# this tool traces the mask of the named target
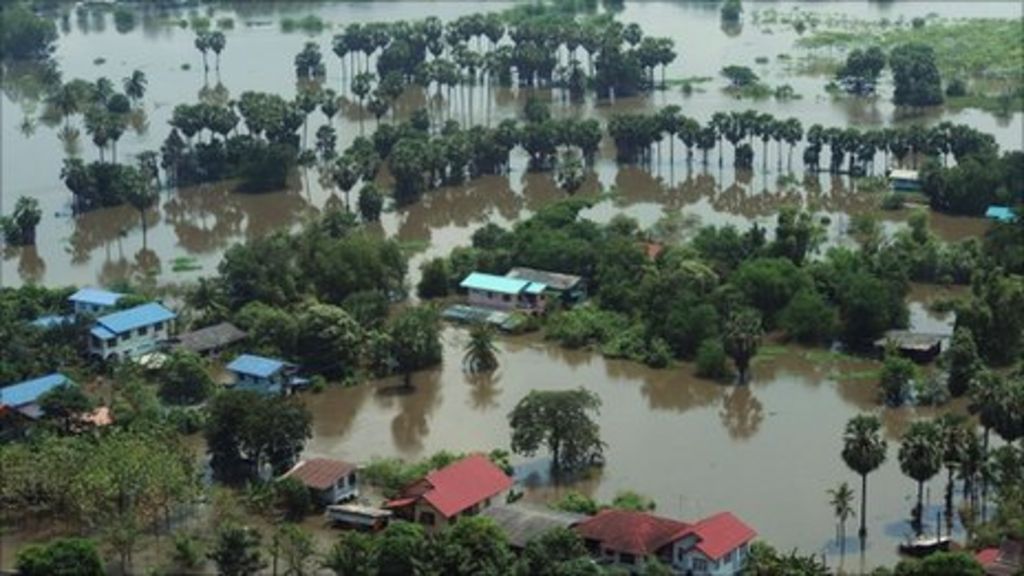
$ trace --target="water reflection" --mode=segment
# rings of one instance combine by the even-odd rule
[[[719,412],[719,416],[730,437],[736,440],[746,440],[756,434],[764,418],[762,403],[754,396],[751,387],[746,385],[739,385],[731,387],[731,391],[723,400],[722,407]]]

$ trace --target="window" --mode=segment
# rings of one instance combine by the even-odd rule
[[[147,327],[140,327],[138,331],[138,335],[141,336],[145,336],[148,332],[149,328]]]
[[[621,563],[630,565],[635,564],[636,558],[634,554],[620,553],[619,558]]]
[[[511,298],[510,295],[506,294],[505,293],[502,297],[503,301],[508,302],[512,299]]]
[[[435,517],[433,513],[424,511],[420,513],[419,522],[424,525],[431,526],[435,525]]]
[[[692,563],[692,569],[699,571],[706,571],[708,566],[706,560],[699,558],[693,558]]]
[[[486,292],[486,297],[489,299],[493,299],[494,297],[494,296],[493,292]]]
[[[355,472],[351,472],[348,476],[348,484],[351,486],[355,486],[356,482],[356,474]]]
[[[164,326],[164,322],[158,322],[153,327],[155,332],[158,332],[162,330]]]
[[[128,341],[130,336],[130,333],[126,333],[122,335],[121,336],[119,340],[119,341],[123,343]]]
[[[729,551],[724,557],[722,561],[725,564],[729,564],[733,562],[733,558],[734,554],[733,551]]]

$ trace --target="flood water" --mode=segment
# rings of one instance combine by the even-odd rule
[[[69,152],[91,161],[99,156],[84,132],[74,147],[58,139],[60,122],[40,118],[44,108],[32,70],[21,67],[6,72],[0,104],[2,123],[0,211],[9,211],[22,194],[39,199],[44,212],[36,247],[6,250],[0,266],[0,280],[5,286],[38,281],[49,285],[101,283],[153,275],[161,283],[187,281],[213,272],[226,246],[272,230],[294,226],[323,208],[333,193],[321,186],[315,169],[296,179],[292,190],[258,196],[231,193],[229,185],[211,185],[193,190],[166,192],[148,215],[148,234],[144,239],[138,215],[124,207],[71,216],[71,196],[58,177],[62,161]],[[1003,148],[1021,149],[1024,114],[1001,118],[975,110],[935,113],[921,118],[897,118],[883,85],[881,98],[869,101],[834,100],[824,92],[825,78],[795,75],[779,62],[778,55],[798,56],[797,35],[788,25],[755,25],[753,13],[770,8],[781,14],[797,11],[816,12],[824,17],[905,20],[916,16],[1021,18],[1020,4],[1003,2],[939,3],[774,3],[750,9],[742,31],[722,31],[717,10],[701,2],[627,2],[620,19],[641,24],[647,33],[673,37],[679,57],[668,69],[667,78],[713,77],[689,96],[674,88],[650,96],[599,103],[566,104],[559,90],[535,91],[553,102],[553,113],[605,119],[618,112],[652,111],[673,102],[686,114],[704,122],[715,112],[753,108],[782,117],[796,116],[805,124],[876,126],[897,122],[962,122],[994,134]],[[118,143],[118,159],[129,162],[140,150],[157,150],[169,131],[167,121],[175,104],[206,98],[228,100],[248,90],[276,92],[291,98],[297,91],[291,60],[307,40],[321,44],[328,73],[323,85],[349,95],[340,65],[330,50],[330,37],[349,22],[388,21],[424,15],[422,2],[250,3],[236,8],[218,8],[212,19],[233,17],[220,69],[203,76],[201,55],[192,46],[194,32],[167,23],[189,17],[189,12],[140,13],[138,28],[123,34],[115,30],[111,16],[71,16],[62,29],[55,56],[64,79],[109,77],[117,85],[136,68],[146,73],[150,85],[144,101],[145,118]],[[601,220],[623,211],[648,225],[667,213],[680,210],[693,224],[770,223],[779,206],[798,202],[830,218],[829,242],[842,242],[850,215],[874,209],[878,199],[852,190],[849,180],[822,175],[811,189],[778,180],[789,171],[778,166],[779,151],[771,148],[768,169],[745,175],[719,170],[713,153],[709,170],[687,165],[680,145],[672,163],[666,143],[652,168],[619,167],[613,162],[611,143],[606,141],[585,190],[615,189],[615,196],[596,207],[590,215]],[[526,217],[538,207],[562,195],[548,174],[527,173],[524,153],[515,152],[511,176],[477,180],[460,187],[432,192],[422,202],[383,215],[382,232],[429,247],[414,259],[412,270],[424,258],[445,253],[485,222],[507,223]],[[471,95],[455,91],[449,114],[466,122],[493,122],[516,115],[532,91],[476,88]],[[790,84],[804,99],[783,102],[738,100],[723,93],[718,71],[724,63],[750,64],[769,85]],[[280,18],[317,14],[333,27],[318,36],[280,31]],[[448,19],[481,9],[502,10],[512,3],[479,3],[430,1],[430,13]],[[985,223],[974,218],[944,218],[935,228],[943,237],[954,239],[982,231]],[[360,107],[352,102],[335,121],[342,148],[360,133]],[[409,91],[398,103],[399,118],[428,102],[419,89]],[[199,270],[174,272],[174,259],[192,257]],[[794,154],[795,182],[802,182],[799,147]],[[312,114],[308,133],[313,134],[324,116]],[[769,64],[754,64],[755,56],[769,56]],[[372,118],[362,122],[367,133],[373,130]],[[881,214],[896,224],[900,215]],[[72,126],[81,128],[81,118],[72,118]]]
[[[658,371],[582,351],[564,351],[532,336],[503,339],[500,370],[491,378],[473,382],[460,369],[463,330],[446,329],[444,367],[416,375],[414,392],[399,390],[396,382],[377,383],[308,397],[316,419],[308,453],[365,461],[374,456],[422,457],[439,450],[484,450],[508,446],[507,412],[531,389],[590,388],[604,400],[600,421],[607,447],[607,465],[597,474],[572,486],[605,500],[628,488],[654,497],[660,512],[690,520],[720,510],[733,510],[781,549],[830,554],[829,565],[837,565],[833,519],[824,491],[843,481],[856,482],[839,458],[842,428],[849,417],[867,410],[882,413],[890,443],[889,462],[870,477],[868,566],[894,561],[896,541],[904,537],[915,485],[898,472],[895,441],[915,410],[879,410],[874,382],[862,374],[878,367],[868,361],[827,361],[801,350],[767,355],[756,363],[750,387],[730,387],[693,378],[689,366]],[[148,233],[144,239],[138,215],[127,206],[72,216],[59,172],[66,151],[55,127],[36,118],[44,106],[32,95],[31,75],[7,74],[1,99],[0,208],[8,212],[19,195],[35,196],[45,210],[36,247],[6,250],[0,264],[0,284],[94,284],[153,276],[161,283],[185,282],[213,272],[223,253],[231,244],[302,223],[334,196],[320,185],[314,169],[296,179],[293,189],[265,195],[236,194],[226,184],[163,192],[158,206],[147,215]],[[111,19],[71,18],[55,51],[64,79],[108,77],[117,82],[138,68],[149,77],[145,126],[127,132],[117,147],[120,160],[161,145],[173,106],[221,86],[232,99],[248,89],[295,95],[292,58],[309,39],[322,45],[329,72],[324,84],[343,93],[338,62],[329,49],[331,35],[343,24],[437,15],[445,20],[481,9],[501,10],[511,2],[339,2],[323,4],[249,5],[218,10],[215,18],[234,17],[219,75],[213,69],[204,83],[201,56],[192,46],[193,32],[143,17],[134,32],[118,34]],[[701,2],[628,2],[619,18],[640,23],[648,34],[674,37],[679,58],[668,70],[668,79],[708,75],[717,78],[689,97],[675,89],[613,103],[563,104],[559,92],[539,91],[553,100],[553,113],[606,119],[618,111],[651,111],[672,102],[703,123],[715,112],[753,108],[809,124],[871,126],[910,121],[966,123],[993,134],[1003,148],[1021,149],[1024,115],[1001,118],[975,110],[939,113],[925,118],[897,119],[886,96],[869,103],[834,101],[824,93],[825,79],[792,75],[777,63],[777,54],[797,53],[792,28],[746,24],[738,35],[722,31],[717,10]],[[797,202],[828,218],[828,243],[844,243],[851,216],[874,210],[878,199],[853,190],[849,180],[822,175],[813,188],[781,182],[774,146],[767,167],[750,175],[718,170],[715,152],[708,170],[685,164],[681,145],[671,163],[667,143],[652,167],[617,167],[608,141],[582,194],[616,190],[585,214],[601,222],[623,212],[648,225],[677,212],[690,224],[771,224],[779,208]],[[429,246],[413,258],[411,271],[426,257],[445,254],[484,223],[512,224],[563,195],[548,175],[526,172],[526,156],[516,152],[510,177],[488,177],[428,193],[419,203],[386,213],[377,229],[384,235]],[[1009,2],[774,3],[772,8],[895,20],[923,15],[1022,18],[1021,4]],[[753,66],[757,54],[772,58],[756,70],[771,85],[788,83],[805,98],[790,102],[734,100],[722,93],[718,69],[727,62]],[[465,118],[492,122],[518,114],[530,91],[475,89],[472,106],[456,101]],[[912,324],[935,333],[949,328],[951,319],[929,312],[925,303],[946,292],[917,287],[912,294]],[[983,220],[931,214],[931,227],[943,238],[955,240],[982,234],[988,225]],[[281,33],[277,22],[282,15],[299,16],[315,13],[336,27],[318,36]],[[342,147],[360,132],[358,106],[349,106],[335,121]],[[411,91],[400,101],[399,117],[426,103],[424,94]],[[540,482],[527,497],[547,500],[566,488]],[[90,161],[99,155],[84,134],[75,153]],[[175,273],[173,260],[193,257],[201,269]],[[880,213],[889,231],[898,228],[907,213]],[[940,501],[941,482],[931,483],[932,503]],[[851,545],[844,565],[860,566]],[[315,113],[308,128],[311,135],[323,117]],[[804,180],[795,159],[796,183]]]

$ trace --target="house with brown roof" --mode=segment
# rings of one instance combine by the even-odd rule
[[[717,514],[692,524],[643,512],[613,509],[604,511],[575,525],[574,529],[583,539],[591,552],[599,562],[620,567],[632,573],[641,572],[647,560],[658,559],[677,574],[692,576],[731,576],[740,573],[747,555],[749,543],[756,537],[756,532],[729,512]]]
[[[1005,539],[998,548],[988,548],[978,552],[975,557],[982,566],[987,576],[1014,576],[1024,569],[1024,541]]]
[[[491,462],[486,456],[477,454],[469,456],[431,473],[405,488],[398,497],[386,503],[385,508],[392,510],[397,518],[421,524],[429,532],[437,531],[454,522],[460,517],[477,515],[494,504],[504,503],[514,482],[503,470]]]
[[[353,499],[359,497],[359,490],[357,470],[355,465],[339,460],[323,458],[315,458],[298,462],[291,470],[284,474],[281,478],[294,478],[304,484],[310,491],[315,500],[324,505],[330,505],[342,501]]]

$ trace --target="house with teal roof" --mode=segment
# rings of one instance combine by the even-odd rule
[[[504,310],[519,311],[531,313],[541,313],[545,310],[547,285],[543,283],[524,279],[473,272],[460,283],[460,287],[467,291],[469,303],[474,306]]]

